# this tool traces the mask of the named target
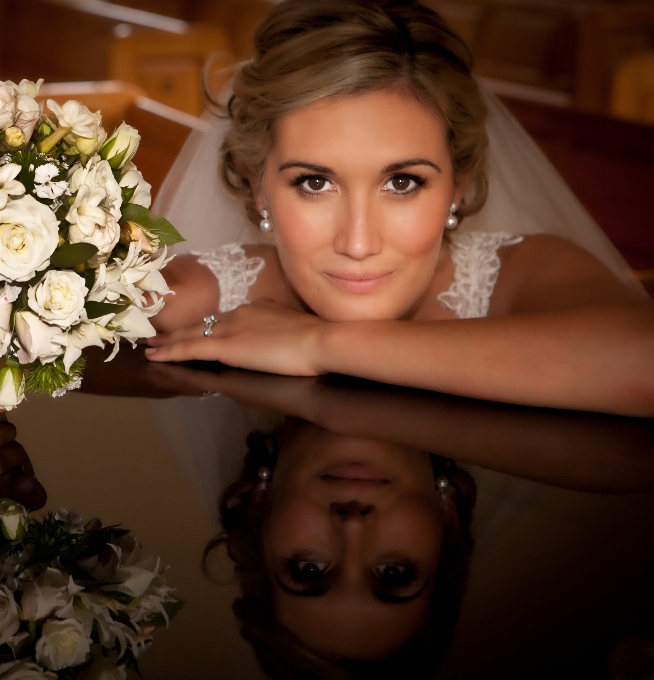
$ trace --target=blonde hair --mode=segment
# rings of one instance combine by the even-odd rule
[[[472,58],[469,49],[436,13],[414,0],[286,0],[274,8],[255,34],[255,57],[238,69],[233,82],[233,95],[226,109],[233,123],[222,147],[222,176],[229,190],[245,202],[250,219],[256,223],[259,219],[251,184],[261,179],[268,151],[272,147],[275,122],[285,115],[321,100],[389,89],[415,98],[443,120],[447,131],[455,178],[469,180],[473,190],[456,212],[460,218],[477,212],[484,205],[488,190],[485,169],[486,134],[485,129],[486,110],[478,86],[471,72]]]

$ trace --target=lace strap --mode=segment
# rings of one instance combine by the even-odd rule
[[[198,262],[208,267],[217,278],[220,291],[219,312],[228,312],[244,304],[249,304],[248,297],[249,289],[255,282],[259,273],[265,266],[265,261],[259,257],[248,258],[240,244],[230,243],[210,251],[202,252],[193,251],[192,254],[198,257]]]
[[[439,301],[445,306],[455,312],[459,318],[478,318],[487,316],[492,294],[499,275],[501,264],[497,251],[500,247],[514,245],[522,241],[524,237],[502,232],[470,232],[452,236],[450,244],[452,261],[454,265],[454,281],[448,290],[438,296]]]

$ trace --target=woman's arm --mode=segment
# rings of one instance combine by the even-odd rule
[[[194,358],[221,361],[232,366],[292,375],[313,375],[332,371],[390,383],[506,402],[647,416],[654,416],[654,307],[651,301],[617,281],[608,270],[580,249],[554,237],[532,237],[506,254],[488,318],[440,321],[361,321],[329,323],[267,301],[240,308],[222,318],[210,339],[201,338],[197,328],[180,330],[150,343],[162,346],[147,355],[152,360],[177,361]]]
[[[162,272],[170,289],[174,291],[175,295],[167,297],[164,309],[150,320],[158,332],[167,332],[201,323],[204,317],[218,313],[220,300],[220,291],[217,278],[208,267],[198,262],[198,258],[192,255],[181,255],[172,260]],[[297,298],[291,295],[274,248],[269,246],[252,245],[243,247],[247,258],[262,258],[266,264],[249,291],[249,299],[268,297],[288,306],[300,309]]]

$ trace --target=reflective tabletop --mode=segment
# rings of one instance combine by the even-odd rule
[[[9,416],[48,496],[45,510],[69,509],[128,529],[142,541],[145,554],[157,554],[169,568],[166,576],[186,605],[168,628],[159,630],[139,661],[144,678],[250,678],[277,677],[347,677],[526,678],[654,678],[654,421],[497,404],[386,386],[339,376],[292,378],[240,371],[213,364],[150,365],[140,349],[124,348],[113,362],[105,365],[102,354],[90,352],[82,390],[57,399],[31,396]]]

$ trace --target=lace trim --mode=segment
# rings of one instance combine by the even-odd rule
[[[448,290],[438,296],[439,301],[448,308],[454,311],[459,318],[478,318],[487,316],[492,294],[500,271],[501,261],[496,252],[500,247],[514,245],[522,241],[524,237],[502,232],[487,233],[483,232],[471,232],[452,236],[450,244],[452,261],[454,265],[454,281]]]
[[[228,312],[244,304],[249,304],[248,297],[249,288],[254,284],[260,272],[265,267],[265,262],[261,257],[248,258],[240,244],[231,243],[210,251],[202,252],[191,252],[198,257],[198,262],[208,267],[216,277],[219,283],[220,295],[219,312]]]

